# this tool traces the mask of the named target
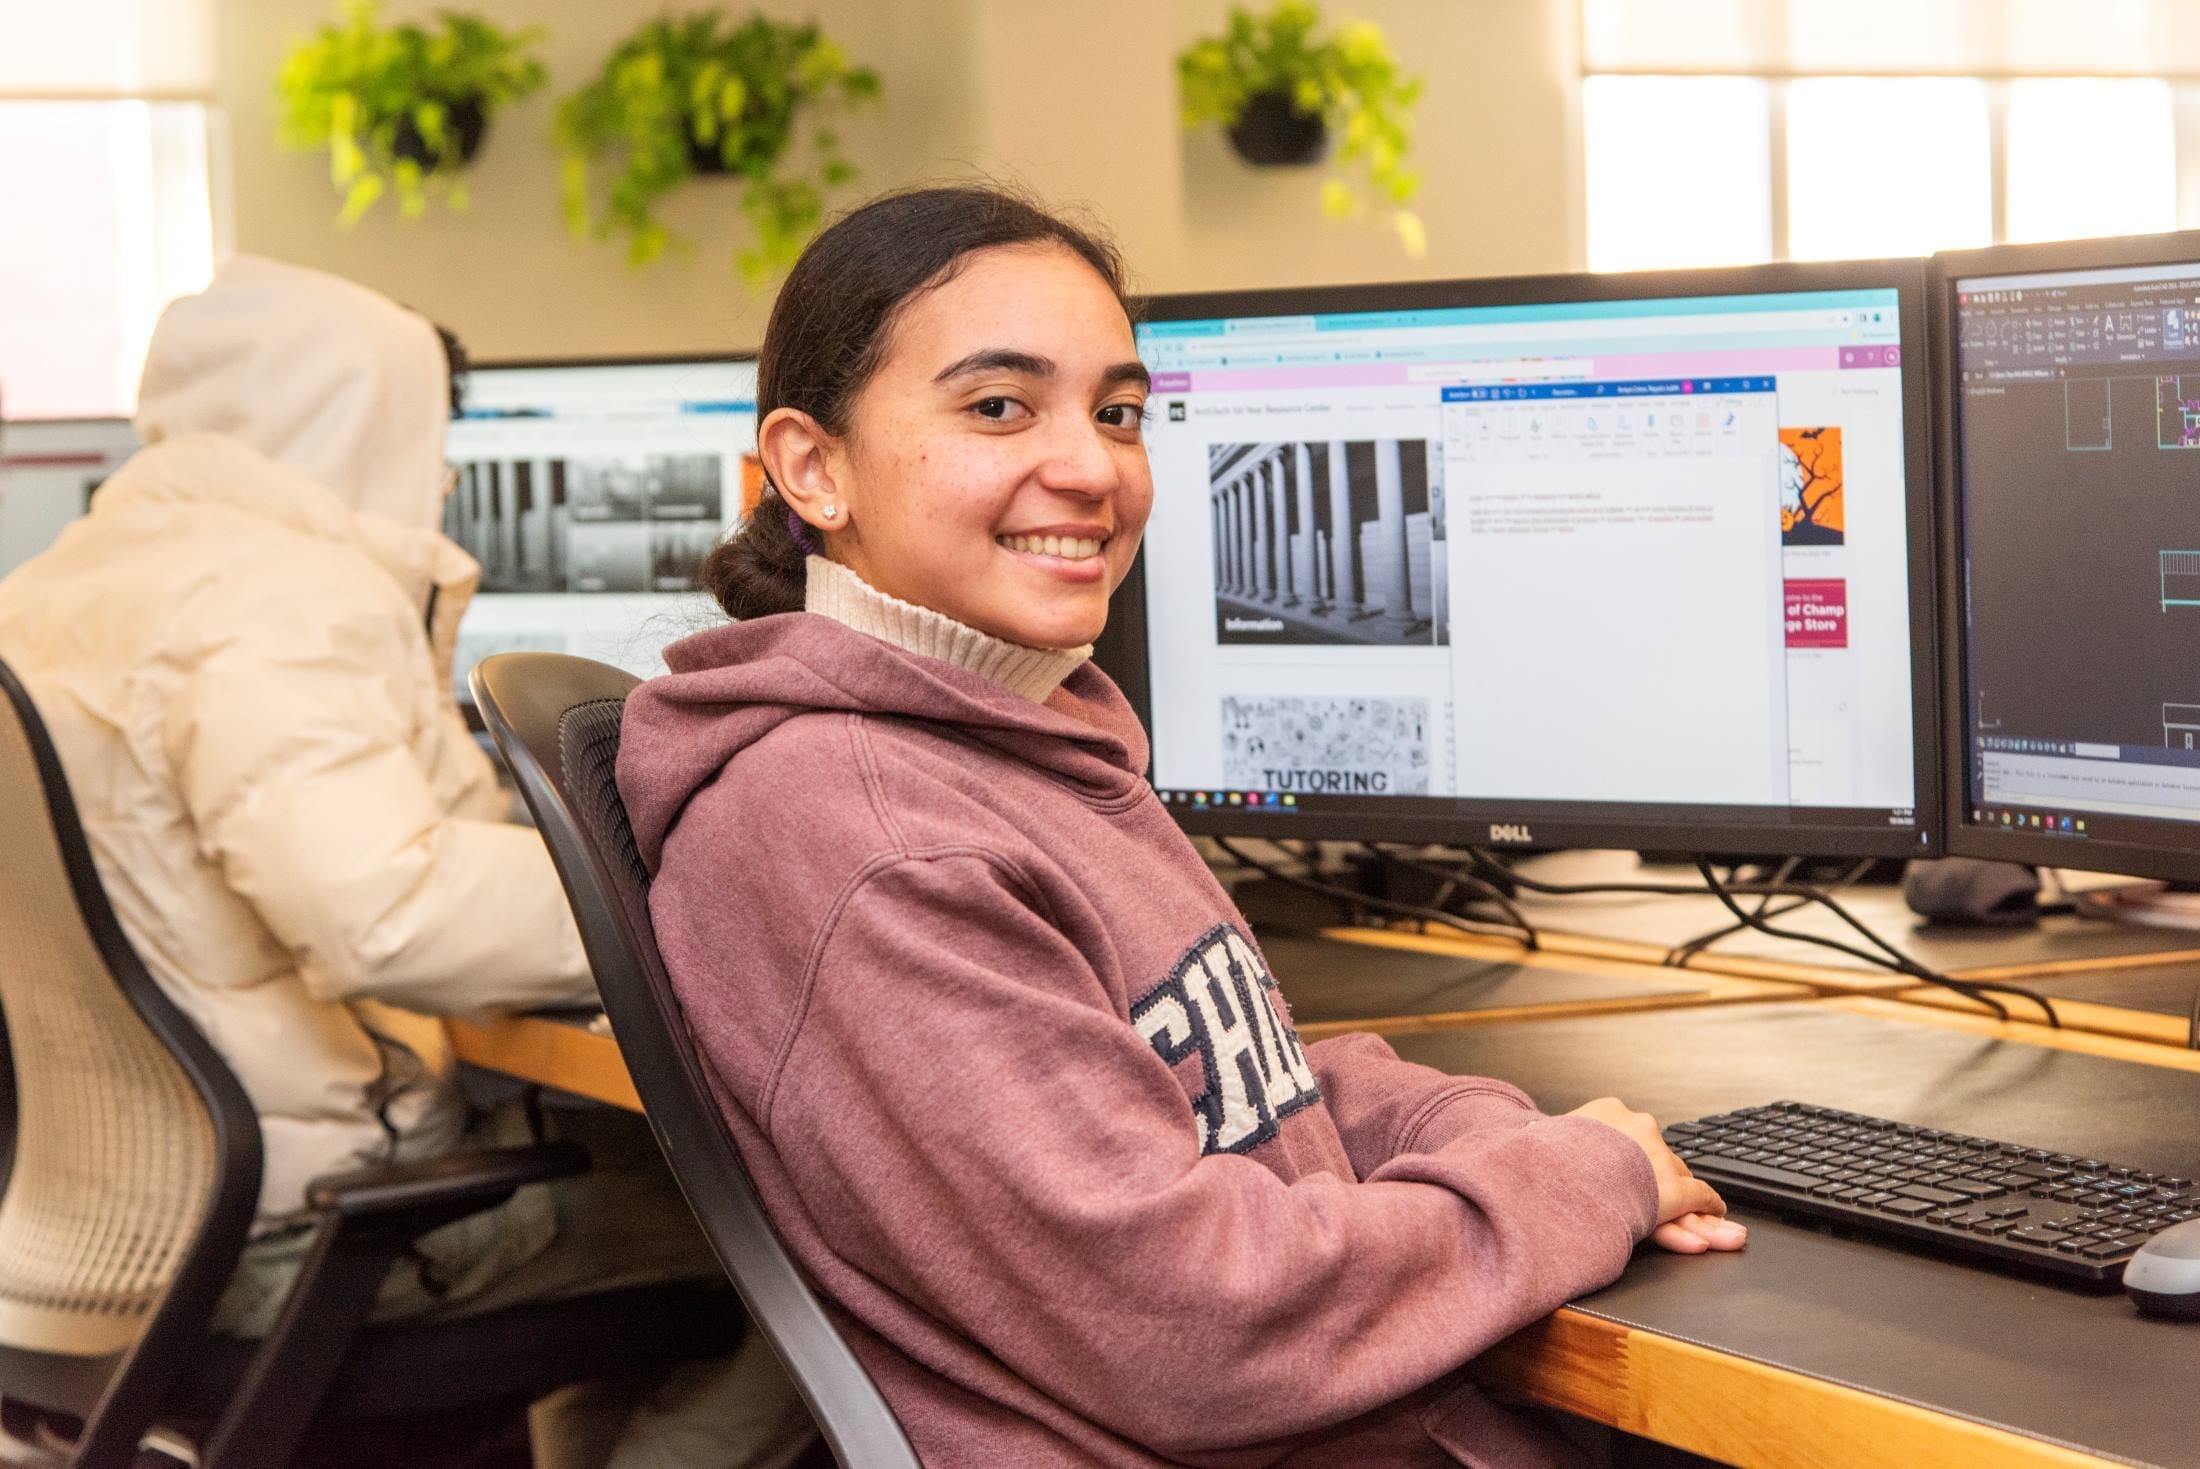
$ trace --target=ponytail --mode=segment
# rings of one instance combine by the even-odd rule
[[[760,503],[735,535],[714,549],[703,562],[699,575],[703,587],[732,618],[743,620],[804,609],[806,594],[806,560],[813,547],[807,543],[806,532],[776,490],[768,488]]]

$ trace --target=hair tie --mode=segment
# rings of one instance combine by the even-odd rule
[[[793,539],[806,555],[819,555],[819,549],[814,540],[809,527],[790,506],[785,512],[788,529]]]

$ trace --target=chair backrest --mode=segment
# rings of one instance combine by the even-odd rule
[[[15,1074],[17,1134],[13,1164],[0,1205],[0,1392],[88,1416],[77,1464],[125,1463],[205,1333],[249,1231],[260,1185],[261,1143],[255,1110],[225,1063],[160,989],[121,930],[101,884],[53,743],[25,688],[5,662],[0,665],[0,987]],[[96,1391],[97,1402],[42,1401],[41,1390],[61,1398]]]
[[[548,845],[567,892],[617,1041],[657,1139],[722,1265],[807,1403],[841,1464],[867,1469],[918,1469],[919,1462],[890,1410],[774,1232],[712,1093],[656,946],[647,904],[649,880],[614,780],[624,699],[639,680],[613,667],[562,654],[510,653],[485,658],[471,675],[475,701]]]

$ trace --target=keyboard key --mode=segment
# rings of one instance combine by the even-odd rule
[[[2008,1235],[2010,1239],[2038,1245],[2053,1245],[2067,1237],[2061,1230],[2033,1226],[2014,1230]]]
[[[2143,1242],[2138,1239],[2119,1239],[2100,1241],[2087,1246],[2079,1252],[2083,1257],[2097,1260],[2111,1258],[2136,1251]]]
[[[1990,1236],[2006,1234],[2015,1228],[2020,1221],[2012,1219],[1994,1219],[1981,1224],[1975,1229],[1977,1233]]]
[[[1933,1203],[1924,1200],[1897,1196],[1878,1206],[1884,1212],[1907,1217],[1913,1217],[1929,1213],[1933,1208]]]
[[[1938,1205],[1944,1205],[1963,1202],[1965,1196],[1959,1193],[1912,1182],[1894,1191],[1906,1197]]]
[[[1699,1171],[1709,1171],[1740,1179],[1806,1191],[1818,1180],[1810,1176],[1732,1156],[1704,1155],[1691,1165]]]
[[[1971,1199],[1988,1199],[1998,1197],[2008,1191],[1993,1184],[1964,1179],[1959,1179],[1946,1182],[1940,1186]]]

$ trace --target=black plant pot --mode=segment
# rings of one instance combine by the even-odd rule
[[[487,125],[487,114],[479,96],[446,103],[445,130],[457,143],[457,163],[462,166],[471,162],[481,146]],[[425,169],[432,169],[437,162],[409,113],[400,119],[392,140],[392,154],[396,159],[413,162]]]
[[[724,160],[717,143],[706,145],[695,139],[692,132],[688,135],[687,148],[688,158],[693,171],[699,176],[719,176],[733,172]]]
[[[1290,94],[1278,91],[1258,94],[1249,99],[1236,123],[1228,128],[1228,137],[1239,156],[1248,163],[1258,166],[1292,166],[1314,163],[1324,155],[1330,137],[1322,114],[1300,112]]]

